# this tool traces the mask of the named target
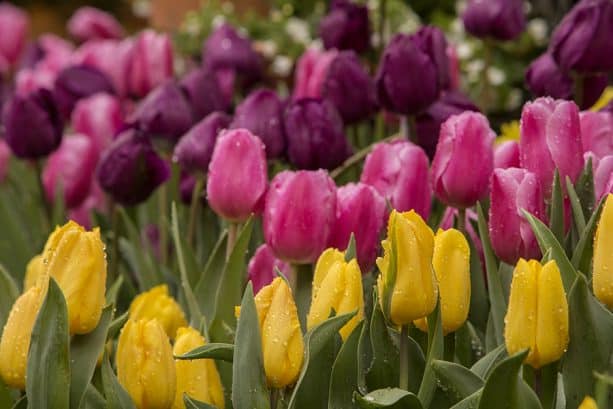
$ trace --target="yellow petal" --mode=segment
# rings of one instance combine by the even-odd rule
[[[24,285],[23,290],[26,291],[35,285],[39,279],[44,273],[44,269],[43,258],[42,253],[33,257],[28,263],[26,267],[26,271],[24,281]]]
[[[312,300],[316,298],[318,290],[321,286],[324,279],[334,264],[339,263],[344,263],[344,254],[338,250],[333,248],[328,248],[321,254],[316,264],[313,281],[312,296]]]
[[[179,305],[168,293],[168,286],[164,284],[152,288],[148,291],[142,293],[135,297],[129,309],[130,318],[135,320],[142,319],[157,319],[165,330],[170,339],[174,339],[176,332],[179,327],[187,326],[187,322],[183,311]]]
[[[609,308],[613,308],[613,211],[613,194],[608,194],[599,221],[594,240],[593,267],[593,290],[596,297]]]
[[[588,396],[586,396],[578,408],[579,409],[598,409],[597,403],[596,402],[592,397]]]

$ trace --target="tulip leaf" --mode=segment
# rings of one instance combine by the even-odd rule
[[[469,367],[482,357],[484,349],[482,340],[473,325],[467,320],[464,325],[455,332],[455,356],[458,362],[464,366]]]
[[[549,226],[556,239],[561,243],[564,241],[564,203],[563,198],[564,194],[561,186],[560,177],[557,168],[554,174],[553,185],[551,195],[549,217]]]
[[[199,303],[201,312],[205,317],[212,318],[214,313],[215,305],[215,297],[222,274],[226,259],[227,233],[226,229],[220,236],[211,253],[199,280],[196,285],[194,292]]]
[[[352,397],[358,386],[358,359],[356,359],[358,355],[358,345],[363,326],[366,323],[362,320],[355,328],[343,344],[333,364],[328,399],[328,409],[346,409],[355,407],[352,403]]]
[[[492,371],[500,361],[507,357],[507,353],[505,344],[503,343],[490,352],[482,358],[470,368],[471,371],[481,378],[484,379],[488,378]]]
[[[14,279],[2,264],[0,264],[0,328],[3,328],[14,303],[19,295],[18,287]]]
[[[611,355],[613,351],[613,316],[591,293],[588,288],[588,284],[584,276],[579,275],[568,296],[569,304],[569,345],[563,360],[562,372],[564,377],[564,385],[568,407],[578,407],[585,395],[593,395],[596,382],[593,373],[598,372],[607,372]]]
[[[483,391],[483,387],[461,401],[452,406],[450,409],[473,409],[478,407],[480,398]]]
[[[106,292],[105,300],[107,304],[117,304],[117,299],[122,286],[124,282],[124,276],[120,274]]]
[[[326,408],[328,403],[328,393],[333,363],[335,359],[337,338],[340,342],[339,330],[358,312],[354,312],[329,318],[325,321],[308,331],[304,338],[305,349],[303,365],[297,382],[289,401],[288,409]]]
[[[454,404],[464,399],[478,390],[484,385],[484,381],[477,375],[465,367],[456,363],[438,360],[434,360],[431,365],[438,381],[440,389],[446,393],[451,399]]]
[[[104,346],[106,342],[108,330],[112,319],[114,306],[109,305],[103,309],[101,317],[97,326],[92,332],[82,335],[75,335],[72,340],[70,345],[71,369],[71,374],[78,374],[78,376],[72,376],[70,387],[70,408],[79,408],[81,402],[94,373],[98,358],[103,351]]]
[[[93,385],[89,384],[86,390],[81,403],[78,409],[106,409],[106,401],[100,393]]]
[[[105,351],[103,358],[101,368],[101,373],[102,383],[107,404],[106,409],[135,409],[135,406],[131,398],[128,393],[119,382],[110,365],[108,354]]]
[[[592,213],[595,203],[594,175],[593,174],[592,157],[589,157],[586,162],[584,168],[576,181],[575,190],[583,209],[583,214],[586,216]]]
[[[356,244],[355,236],[353,232],[352,232],[346,249],[345,252],[345,260],[346,262],[350,262],[352,260],[357,257]]]
[[[367,383],[367,374],[373,359],[372,344],[371,346],[369,327],[370,329],[369,321],[364,317],[363,324],[358,343],[357,353],[358,379],[357,383],[358,389],[362,394],[366,394],[368,390]],[[376,292],[373,288],[373,299],[376,299]]]
[[[236,408],[270,409],[270,399],[265,377],[259,323],[251,282],[248,282],[241,304],[241,311],[238,319],[234,350],[234,358],[232,366],[232,404]]]
[[[399,351],[389,332],[378,300],[375,297],[369,331],[372,359],[366,375],[366,380],[369,390],[378,389],[393,385],[398,385],[399,379]]]
[[[183,400],[185,407],[185,409],[215,409],[215,407],[211,405],[204,402],[199,401],[193,398],[186,394],[183,395]]]
[[[420,401],[416,395],[410,392],[397,388],[387,388],[376,390],[364,396],[362,396],[357,393],[354,394],[355,399],[360,408],[365,409],[387,408],[392,409],[422,409],[423,407]]]
[[[489,312],[489,307],[488,296],[484,279],[483,269],[479,254],[470,236],[466,237],[468,242],[470,254],[469,257],[471,293],[469,311],[469,320],[482,330],[486,328]]]
[[[12,409],[27,409],[28,407],[28,402],[27,395],[25,395],[18,399],[12,407]]]
[[[52,277],[49,283],[46,297],[36,319],[32,332],[27,367],[27,373],[33,376],[26,376],[26,393],[28,397],[28,405],[31,409],[58,408],[69,408],[70,370],[68,316],[66,303],[62,291]]]
[[[107,338],[109,339],[113,339],[118,334],[120,330],[127,321],[129,318],[129,311],[125,311],[123,314],[113,320],[110,325],[108,330],[108,334]]]
[[[565,183],[572,210],[573,217],[577,230],[580,236],[582,234],[586,226],[586,222],[580,200],[569,177],[567,175],[566,178]]]
[[[585,228],[574,250],[571,261],[575,268],[583,273],[588,277],[591,277],[593,252],[594,237],[603,207],[605,202],[605,198],[603,198],[596,209],[595,209],[587,223]]]
[[[175,356],[175,359],[183,360],[206,359],[214,359],[229,362],[233,362],[234,344],[218,343],[209,343],[198,347],[182,355]]]
[[[429,407],[437,387],[435,374],[432,368],[432,361],[443,358],[444,350],[444,342],[441,317],[440,301],[437,301],[435,309],[428,317],[428,346],[425,369],[418,395],[420,400],[425,407]]]

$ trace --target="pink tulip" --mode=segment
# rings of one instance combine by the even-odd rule
[[[525,169],[514,168],[495,169],[492,179],[492,185],[489,221],[489,230],[493,249],[496,255],[506,263],[514,265],[520,257],[527,259],[540,259],[541,253],[537,241],[529,224],[522,214],[522,208],[545,222],[546,218],[544,207],[543,192],[537,175]]]
[[[110,14],[94,7],[85,6],[80,8],[73,14],[68,22],[67,27],[70,34],[75,38],[82,41],[102,39],[120,39],[123,35],[123,29],[119,22]]]
[[[72,44],[57,35],[47,33],[42,35],[38,38],[37,43],[43,54],[42,58],[35,65],[38,69],[42,68],[54,73],[58,73],[72,63],[72,59],[74,48]]]
[[[4,181],[7,175],[9,169],[11,153],[10,149],[8,145],[4,139],[0,139],[0,184]]]
[[[253,284],[253,290],[256,293],[263,287],[271,283],[273,279],[277,276],[275,269],[279,269],[286,276],[290,275],[292,272],[291,266],[276,257],[268,245],[262,243],[258,248],[249,262],[247,270],[249,279]]]
[[[613,193],[613,155],[609,155],[599,158],[591,152],[585,153],[585,160],[587,161],[590,156],[592,160],[592,164],[594,181],[594,192],[596,201],[600,201],[603,197],[609,193]]]
[[[335,50],[325,51],[320,51],[314,48],[308,48],[300,58],[297,63],[295,75],[295,80],[294,89],[292,97],[296,99],[307,97],[321,97],[322,86],[326,78],[327,72],[330,65],[339,52]]]
[[[519,144],[515,141],[506,141],[494,147],[494,168],[502,168],[504,169],[512,167],[520,167],[519,158]]]
[[[288,262],[297,264],[314,263],[329,243],[335,219],[336,205],[336,188],[332,180],[325,170],[315,171],[284,171],[276,175],[272,181],[267,194],[263,220],[263,226],[266,243],[270,246],[276,256]]]
[[[580,113],[580,123],[583,148],[585,152],[593,152],[597,157],[601,158],[605,156],[613,154],[613,115],[608,112],[597,112],[585,111]]]
[[[141,33],[136,41],[133,52],[129,78],[129,89],[131,93],[142,98],[151,90],[173,76],[173,53],[171,41],[167,34],[158,34],[152,30],[148,29]]]
[[[391,205],[398,211],[408,211],[413,209],[425,219],[429,217],[431,205],[431,187],[429,181],[429,166],[428,159],[423,149],[410,142],[402,140],[397,140],[389,143],[380,143],[376,145],[371,153],[366,158],[360,181],[373,187],[383,196],[390,201]]]
[[[207,182],[207,198],[212,209],[221,216],[231,221],[242,222],[255,212],[266,191],[267,183],[267,166],[264,146],[260,139],[245,129],[235,129],[221,132],[217,139],[209,167]]]
[[[331,246],[342,250],[346,249],[352,232],[355,236],[357,257],[363,272],[368,271],[374,264],[379,245],[381,232],[385,224],[387,210],[385,200],[374,187],[361,183],[351,183],[337,189],[336,194],[337,198],[336,217],[330,243]]]
[[[448,44],[446,50],[446,54],[449,61],[449,75],[450,81],[449,90],[457,90],[460,86],[460,80],[461,76],[460,71],[460,63],[459,58],[457,54],[456,48],[452,44]]]
[[[91,186],[89,194],[78,207],[72,208],[68,210],[68,215],[69,219],[74,221],[88,229],[92,229],[92,212],[95,211],[102,213],[106,212],[105,199],[104,193],[95,180],[93,180]]]
[[[118,98],[105,93],[99,93],[79,101],[76,105],[71,116],[71,121],[75,132],[81,133],[90,137],[94,143],[96,149],[100,152],[110,144],[123,125],[123,116],[121,104]]]
[[[44,68],[33,68],[35,69],[25,68],[27,69],[22,69],[17,72],[15,80],[15,92],[20,95],[24,96],[41,88],[51,90],[55,81],[56,73]]]
[[[554,172],[557,167],[563,182],[568,175],[573,183],[583,168],[583,149],[581,139],[581,132],[578,108],[574,102],[543,97],[527,103],[523,109],[520,124],[520,162],[522,167],[537,175],[546,196],[551,191]]]
[[[479,113],[467,111],[461,114],[449,117],[441,126],[440,135],[432,165],[433,188],[436,196],[446,204],[458,208],[464,208],[472,206],[480,199],[487,195],[490,177],[493,169],[493,152],[492,145],[495,135],[489,126],[487,118]]]
[[[29,29],[29,17],[23,10],[8,3],[4,2],[0,4],[0,54],[8,65],[14,66],[18,61],[24,49],[27,33]]]

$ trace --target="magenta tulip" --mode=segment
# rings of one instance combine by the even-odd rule
[[[247,270],[248,270],[248,279],[252,282],[254,292],[258,292],[263,287],[271,283],[273,279],[277,276],[275,269],[279,269],[286,276],[290,275],[292,271],[290,265],[281,260],[276,257],[268,245],[262,243],[258,248],[249,262]]]
[[[134,47],[130,68],[129,81],[129,89],[132,94],[141,97],[145,96],[147,93],[173,76],[173,53],[171,40],[167,34],[158,34],[151,30],[145,30],[139,36]]]
[[[312,97],[314,98],[321,97],[323,84],[326,79],[329,67],[338,54],[338,50],[320,51],[314,48],[308,48],[299,59],[296,66],[294,84],[293,99],[297,99],[307,97]]]
[[[479,113],[467,111],[461,114],[452,116],[443,123],[441,127],[440,135],[432,165],[433,188],[436,196],[446,204],[458,208],[464,208],[472,206],[480,199],[487,195],[489,186],[489,181],[493,168],[493,150],[492,145],[495,135],[489,125],[487,118]]]
[[[494,147],[494,169],[498,168],[502,168],[504,169],[512,167],[519,167],[519,145],[516,141],[510,140],[512,141],[506,141]]]
[[[27,34],[29,27],[29,17],[23,10],[8,3],[0,3],[0,59],[3,59],[7,64],[12,66],[16,64],[24,49]]]
[[[263,224],[265,240],[277,257],[288,262],[297,264],[312,263],[317,260],[322,251],[328,246],[335,220],[336,204],[336,188],[334,182],[326,172],[322,170],[316,171],[284,171],[276,175],[272,181],[266,197]]]
[[[613,115],[607,112],[596,112],[586,111],[580,113],[580,122],[582,142],[583,148],[585,152],[592,151],[598,158],[613,154]]]
[[[91,185],[89,194],[78,207],[68,209],[68,218],[76,222],[87,229],[92,229],[92,213],[95,211],[99,213],[103,213],[107,211],[106,202],[104,193],[96,181],[94,179]]]
[[[613,193],[613,155],[608,155],[601,158],[596,157],[593,153],[589,152],[584,156],[592,158],[592,163],[594,182],[594,192],[596,201],[600,201],[603,197],[609,193]]]
[[[115,136],[121,129],[124,123],[122,109],[120,100],[116,97],[105,93],[99,93],[79,101],[76,105],[71,116],[71,121],[75,132],[81,133],[90,137],[94,143],[98,151],[104,150],[113,140]]]
[[[67,24],[68,31],[76,39],[82,41],[106,39],[118,39],[122,37],[124,33],[121,24],[110,14],[94,7],[85,6],[80,8],[72,15]]]

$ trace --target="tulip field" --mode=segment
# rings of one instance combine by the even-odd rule
[[[165,1],[96,2],[109,10],[75,5],[56,32],[43,32],[36,0],[0,4],[0,409],[378,409],[613,409],[613,1],[442,0],[435,2],[392,0],[264,0],[245,7],[243,2],[208,1],[187,12],[179,26],[163,31],[148,17]],[[136,17],[124,18],[127,3]]]

